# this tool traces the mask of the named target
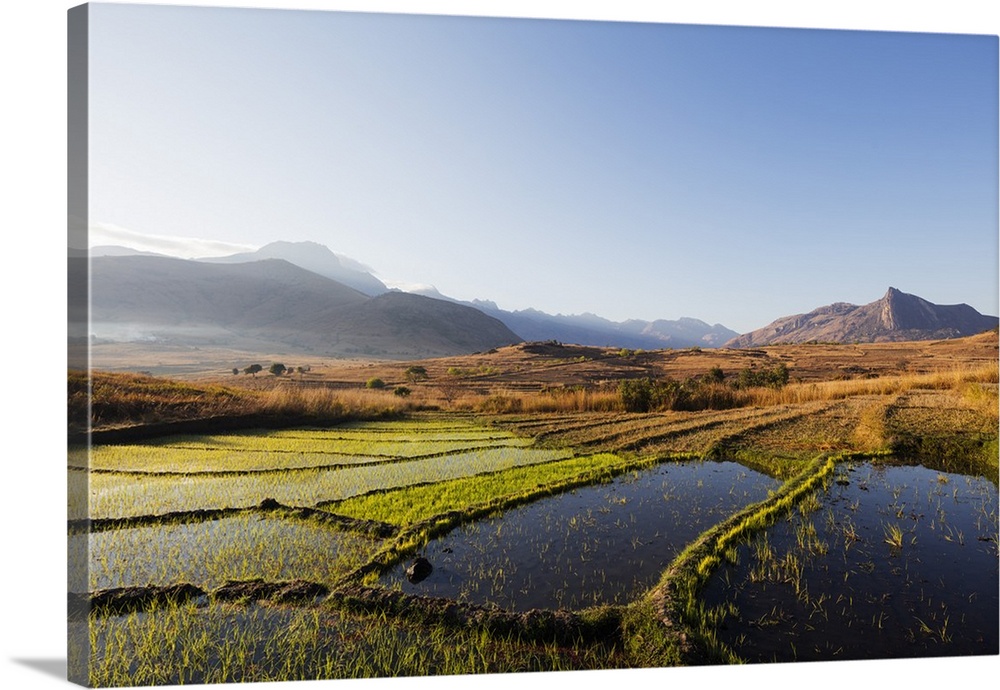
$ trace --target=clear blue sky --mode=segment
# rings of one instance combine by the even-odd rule
[[[592,312],[615,320],[695,317],[743,332],[834,301],[865,303],[878,299],[890,285],[941,304],[967,302],[984,313],[998,314],[997,37],[991,36],[575,21],[95,4],[91,8],[91,134],[90,219],[94,244],[138,234],[203,240],[190,254],[223,253],[279,240],[312,240],[359,261],[389,283],[430,284],[453,297],[494,299],[502,309],[536,308],[553,313]]]

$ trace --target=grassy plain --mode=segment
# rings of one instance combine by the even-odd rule
[[[128,537],[135,563],[124,570],[107,554],[99,582],[137,587],[137,601],[164,584],[194,581],[211,605],[195,609],[182,602],[120,616],[90,615],[90,640],[70,655],[89,655],[91,681],[103,685],[202,680],[251,680],[672,665],[736,660],[711,634],[716,615],[701,604],[698,592],[732,552],[831,481],[837,467],[853,457],[910,458],[944,471],[980,475],[998,484],[997,332],[952,341],[850,345],[790,345],[747,350],[671,350],[640,352],[532,342],[480,354],[419,362],[369,362],[311,359],[292,375],[256,374],[232,374],[251,363],[240,353],[204,353],[212,367],[192,365],[171,379],[119,370],[69,376],[70,419],[80,419],[92,386],[93,451],[70,448],[71,473],[86,474],[87,497],[69,517],[123,521],[91,536],[111,555],[117,534]],[[710,528],[666,569],[659,584],[631,604],[528,617],[451,602],[418,602],[371,587],[372,575],[419,552],[429,540],[465,522],[578,485],[605,481],[617,472],[679,458],[731,459],[785,482],[779,492]],[[242,607],[219,604],[218,589],[225,579],[277,581],[294,577],[319,581],[331,595],[321,602],[291,604],[245,596]],[[180,544],[209,565],[193,573],[155,565],[178,555],[149,553],[140,529],[161,530],[164,544]],[[669,382],[671,394],[644,412],[627,411],[622,381]],[[742,371],[774,371],[780,364],[789,374],[784,386],[739,386]],[[309,541],[330,544],[323,568],[309,567]],[[217,542],[225,548],[207,558],[221,525],[234,527]],[[127,652],[139,659],[137,675],[120,665]],[[276,534],[284,534],[285,552],[264,547]],[[341,535],[366,525],[382,536]],[[164,635],[177,642],[165,652],[152,643]],[[365,387],[375,377],[386,383],[382,389]],[[313,540],[316,529],[337,532]],[[137,360],[134,372],[153,368]]]

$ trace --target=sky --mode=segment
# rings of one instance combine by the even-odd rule
[[[139,245],[134,235],[151,236],[157,250],[189,256],[239,252],[277,240],[318,242],[369,267],[390,285],[430,284],[452,298],[493,300],[503,309],[537,308],[550,313],[594,313],[614,320],[695,317],[745,333],[780,317],[839,301],[868,304],[892,286],[940,304],[968,303],[986,314],[997,314],[997,37],[990,36],[569,20],[93,4],[90,22],[90,242]]]

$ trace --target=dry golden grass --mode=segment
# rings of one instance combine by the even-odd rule
[[[291,417],[304,416],[333,421],[352,418],[370,418],[396,414],[413,409],[416,401],[394,395],[390,392],[361,389],[335,390],[324,388],[303,388],[276,382],[258,383],[254,388],[189,383],[145,375],[117,373],[93,372],[90,381],[90,416],[93,429],[216,417],[236,417],[254,415],[287,416]],[[68,379],[68,402],[71,431],[83,431],[82,425],[87,416],[88,381],[84,372],[70,372]]]
[[[824,400],[829,401],[840,400],[852,397],[877,395],[882,396],[894,395],[917,389],[934,390],[958,390],[981,384],[996,384],[998,380],[998,367],[996,363],[971,367],[963,366],[947,370],[918,374],[904,374],[867,379],[853,379],[791,384],[779,389],[761,388],[753,389],[752,400],[747,403],[758,407],[782,404],[799,404],[807,402]]]
[[[863,406],[860,411],[857,425],[853,431],[854,440],[860,450],[874,451],[885,447],[888,439],[886,417],[892,399],[883,399],[879,398]]]
[[[318,388],[310,389],[282,386],[261,391],[255,394],[255,411],[264,413],[326,417],[342,417],[353,416],[366,417],[405,412],[416,408],[416,401],[394,395],[390,392],[366,389],[346,390],[333,390]]]
[[[951,390],[959,392],[969,405],[996,417],[998,368],[995,364],[973,367],[959,367],[951,370],[920,374],[905,374],[867,379],[853,379],[789,384],[781,388],[764,387],[736,389],[726,384],[702,385],[691,399],[692,409],[719,410],[749,407],[757,408],[843,400],[856,397],[894,396],[913,390]],[[480,393],[469,390],[450,395],[439,393],[431,385],[423,390],[420,399],[427,405],[492,414],[541,414],[595,412],[624,412],[621,397],[614,386],[590,387],[547,388],[541,391],[526,391],[499,386]],[[884,413],[884,401],[876,404]]]
[[[921,425],[997,430],[998,406],[997,333],[953,341],[860,345],[785,346],[745,351],[662,351],[624,355],[612,349],[540,344],[526,344],[468,356],[422,361],[427,376],[411,381],[407,371],[415,362],[329,362],[293,376],[216,376],[190,382],[130,374],[94,373],[92,419],[96,427],[239,415],[306,416],[328,419],[365,418],[430,409],[529,419],[550,418],[556,426],[574,426],[580,418],[625,413],[619,383],[634,378],[687,382],[681,404],[669,403],[683,413],[664,441],[640,437],[634,441],[684,449],[713,446],[721,438],[740,445],[740,425],[746,426],[745,440],[768,445],[781,444],[781,429],[753,430],[758,414],[772,409],[780,417],[797,410],[851,400],[836,413],[792,424],[803,434],[817,434],[815,443],[848,444],[850,450],[883,448],[900,429],[886,426],[889,413],[906,433],[915,433]],[[744,367],[771,368],[785,364],[792,382],[780,388],[735,388],[736,374]],[[86,391],[80,376],[70,375],[70,420],[77,419],[86,408]],[[916,405],[911,399],[920,390],[946,393]],[[725,370],[723,382],[706,382],[710,367]],[[384,390],[365,389],[365,381],[377,377],[386,381]],[[712,416],[726,410],[724,423]],[[410,394],[393,395],[403,385]]]

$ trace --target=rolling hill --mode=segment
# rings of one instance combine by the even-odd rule
[[[112,340],[137,340],[247,348],[280,347],[300,352],[409,358],[462,354],[518,342],[522,339],[498,321],[472,308],[415,295],[387,292],[374,297],[280,259],[221,264],[153,256],[104,256],[91,259],[91,324],[95,337]]]

